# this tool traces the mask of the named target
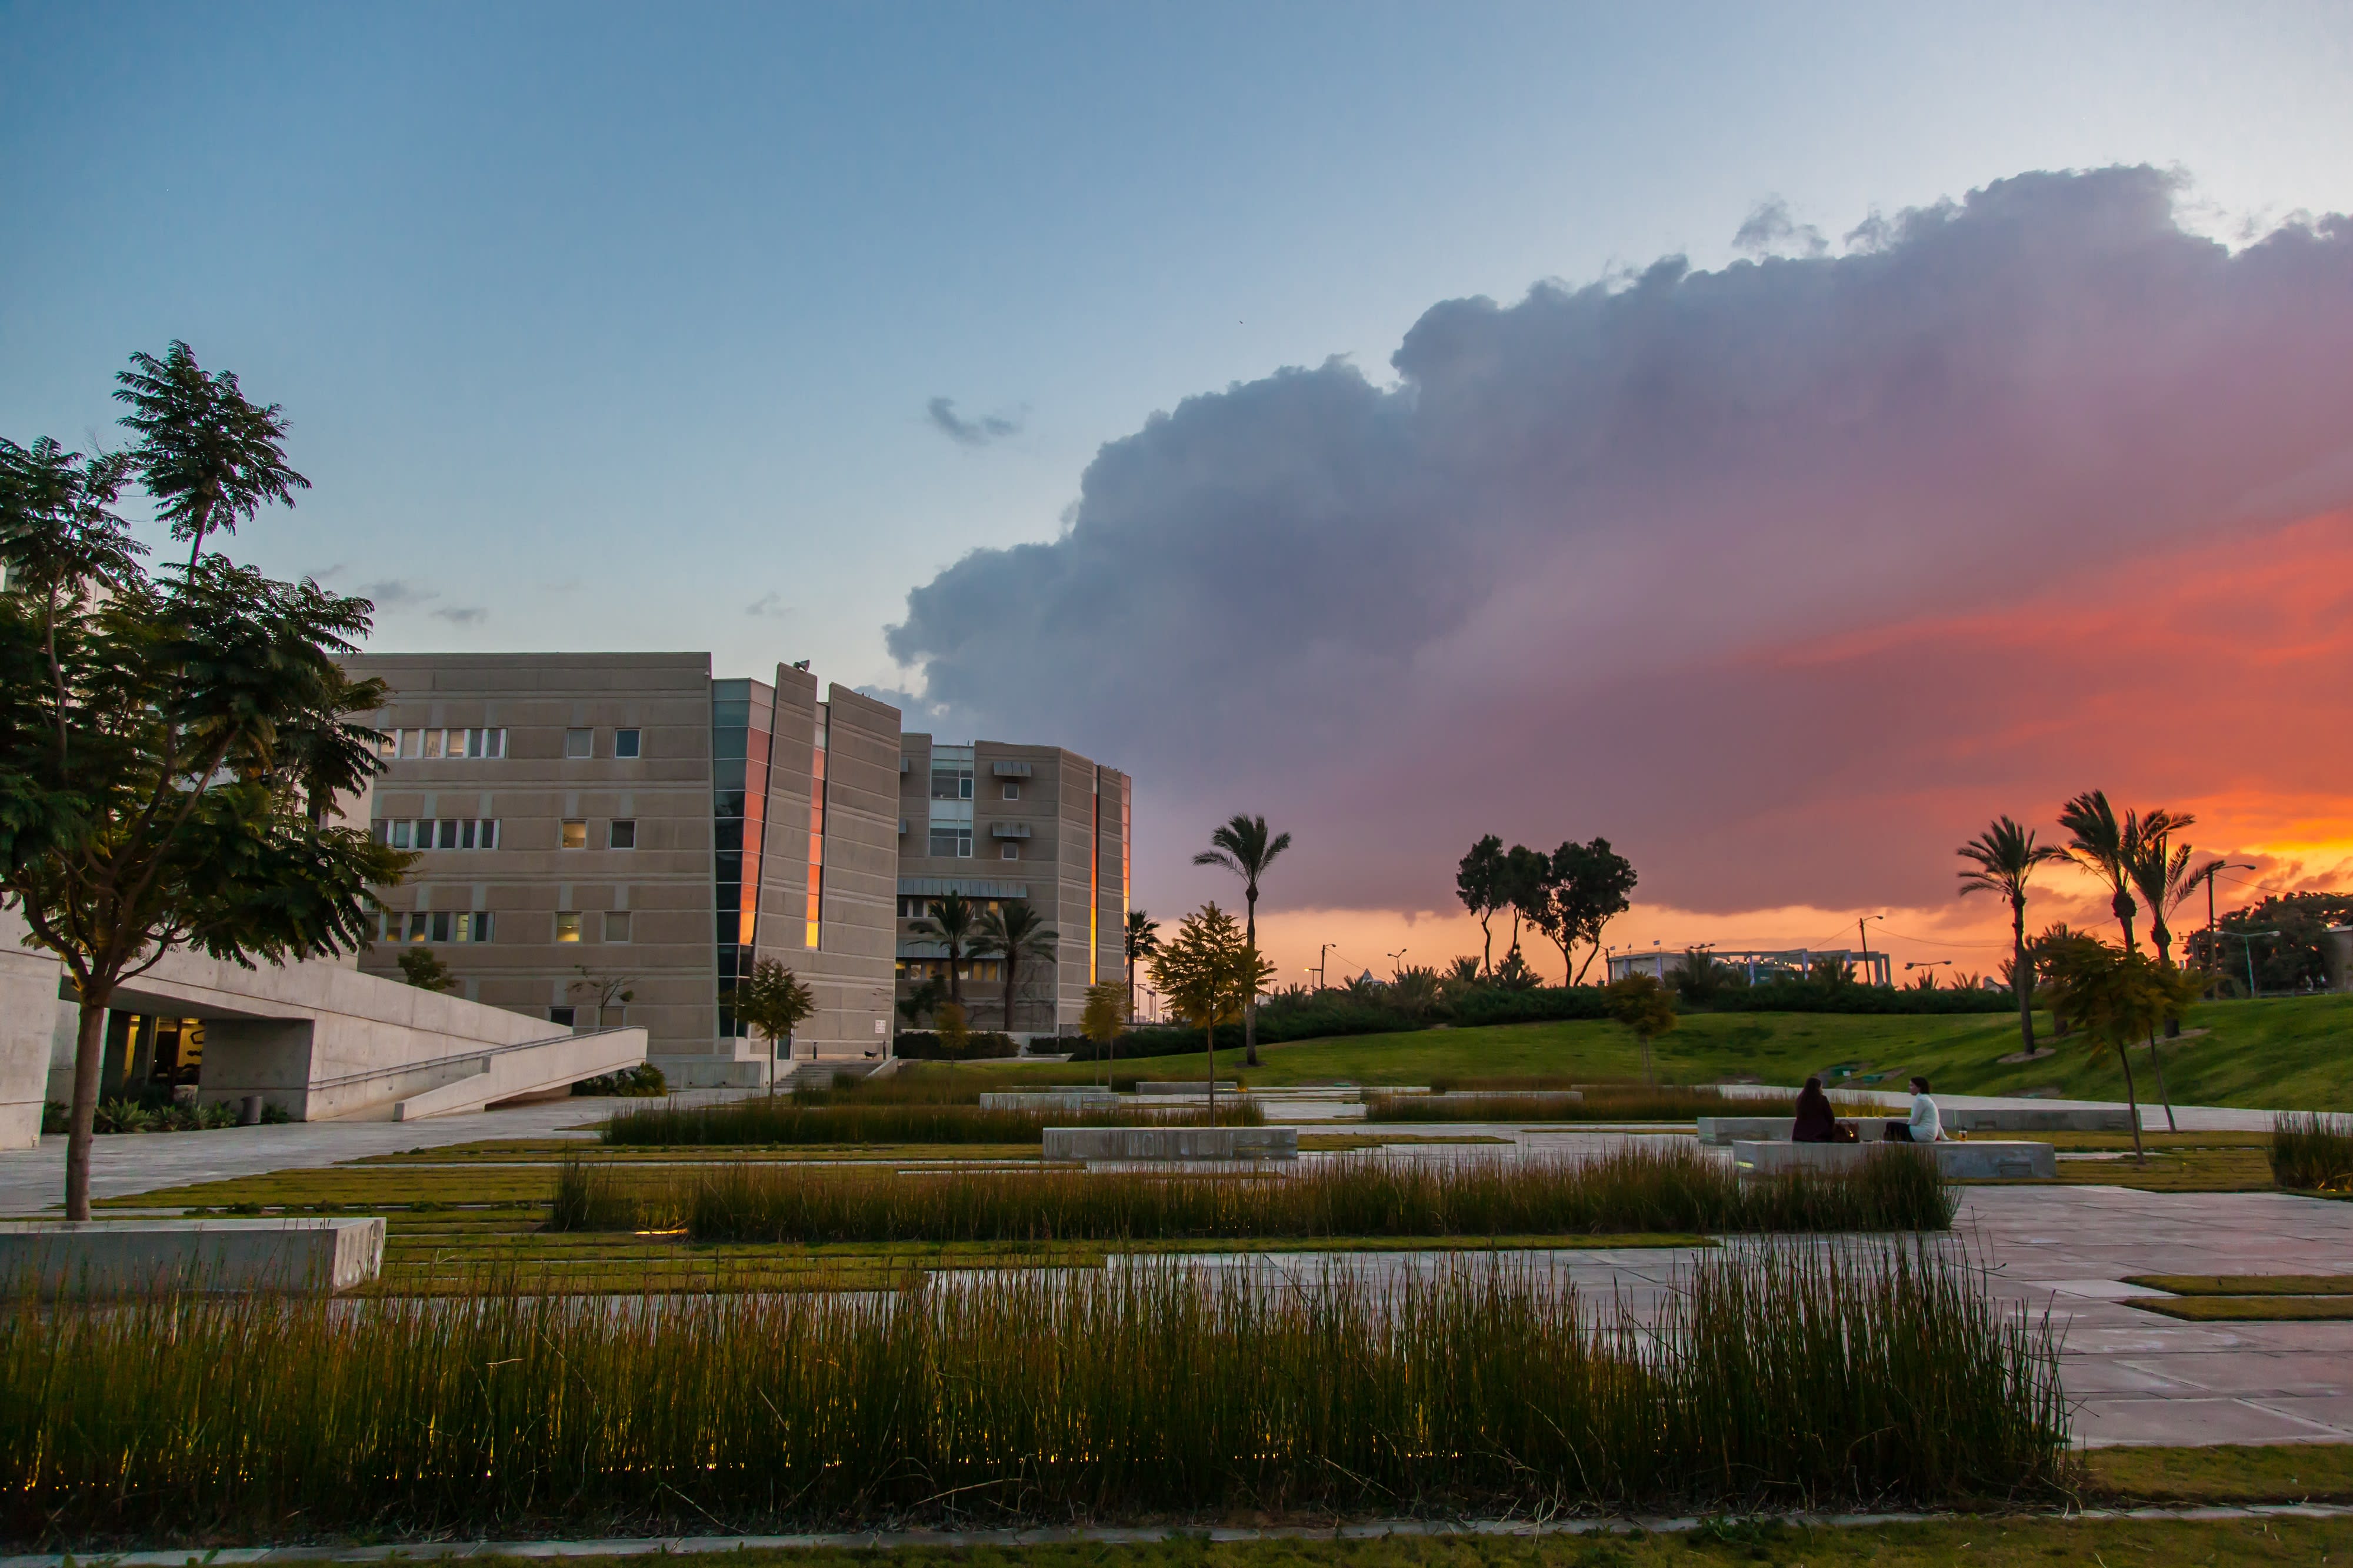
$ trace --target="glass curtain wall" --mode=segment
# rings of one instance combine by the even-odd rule
[[[754,954],[774,704],[773,689],[746,679],[712,682],[712,729],[714,789],[713,805],[715,952],[719,1034],[723,1037],[743,1037],[748,1032],[727,1001],[735,982],[749,975]]]

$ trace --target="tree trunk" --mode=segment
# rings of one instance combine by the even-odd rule
[[[2179,1131],[2162,1070],[2161,1057],[2158,1050],[2156,1034],[2152,1031],[2149,1038],[2148,1045],[2157,1079],[2167,1114],[2169,1132]]]
[[[1245,1065],[1254,1068],[1259,1066],[1255,1038],[1256,982],[1253,976],[1250,992],[1245,999],[1244,1024]],[[1255,938],[1255,885],[1247,890],[1248,909],[1246,941],[1253,961],[1256,957]]]
[[[1017,965],[1015,957],[1009,950],[1005,956],[1006,969],[1003,1008],[1005,1032],[1009,1036],[1013,1031],[1015,1012]]]
[[[2170,954],[2170,931],[2162,922],[2161,919],[2153,918],[2152,939],[2158,951],[2160,965],[2168,970],[2175,967]],[[2182,1026],[2179,1017],[2168,1016],[2165,1021],[2164,1037],[2169,1040],[2179,1037]],[[2161,1066],[2158,1072],[2162,1089]],[[2168,1101],[2168,1117],[2170,1121],[2170,1109]]]
[[[1489,923],[1493,910],[1482,910],[1480,917],[1482,930],[1482,974],[1492,973],[1492,933]]]
[[[2013,986],[2019,999],[2021,1029],[2024,1051],[2031,1055],[2036,1048],[2031,1018],[2032,974],[2028,963],[2023,928],[2023,899],[2013,900],[2013,927],[2014,940]]]
[[[949,997],[951,1003],[961,1005],[959,969],[959,949],[956,943],[950,942],[947,945],[948,957],[947,962]]]
[[[1208,1068],[1208,1123],[1213,1128],[1216,1124],[1216,1089],[1215,1034],[1216,1022],[1214,1013],[1205,1030]]]
[[[2137,1111],[2137,1094],[2129,1065],[2128,1047],[2120,1041],[2116,1047],[2126,1080],[2130,1118],[2137,1163],[2141,1168],[2146,1169],[2146,1159]]]
[[[67,1169],[66,1216],[69,1221],[84,1222],[90,1220],[90,1168],[94,1132],[94,1118],[103,1059],[105,1024],[111,1005],[111,986],[85,990],[81,996],[78,1024],[73,1098],[69,1121]]]

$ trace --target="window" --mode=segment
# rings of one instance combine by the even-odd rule
[[[1006,860],[1015,860],[1020,858],[1018,843],[1007,842],[1000,847],[1000,858]]]
[[[490,911],[381,911],[378,918],[379,940],[395,942],[486,942],[491,940],[492,917]]]
[[[555,915],[554,939],[557,943],[575,942],[581,942],[581,915],[576,912],[560,912]]]
[[[586,759],[594,756],[594,729],[576,728],[566,730],[565,755],[567,759]]]
[[[929,854],[935,858],[971,858],[973,851],[973,836],[970,826],[935,826],[929,832]]]
[[[565,819],[561,824],[561,847],[565,849],[584,849],[586,842],[586,822],[583,819]]]
[[[616,819],[608,823],[608,847],[615,849],[634,849],[636,842],[636,822],[632,819]]]
[[[471,759],[500,758],[504,755],[504,728],[404,728],[382,731],[378,745],[379,753],[385,758],[419,759]]]
[[[548,1008],[548,1016],[551,1023],[566,1027],[575,1027],[575,1009],[569,1006],[556,1006]]]
[[[623,759],[634,759],[640,756],[641,732],[638,729],[620,729],[615,732],[614,757]]]
[[[375,822],[374,830],[377,841],[400,849],[492,849],[498,847],[499,827],[498,819],[424,819]]]
[[[901,896],[898,900],[898,917],[903,919],[915,919],[929,918],[929,900],[921,896]]]
[[[1008,801],[1018,800],[1021,796],[1020,785],[1014,782],[1005,782],[1001,787],[1001,798]]]
[[[632,917],[630,911],[607,911],[604,917],[603,929],[603,941],[607,943],[628,943],[631,940]]]

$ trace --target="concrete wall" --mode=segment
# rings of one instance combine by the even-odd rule
[[[57,996],[61,965],[47,952],[22,945],[28,929],[19,912],[0,909],[0,1149],[30,1147],[37,1142],[61,1014],[66,1021],[65,1048],[69,1061],[73,1039],[69,1009],[61,1009]]]
[[[503,758],[393,760],[376,787],[375,819],[486,818],[501,822],[497,849],[427,851],[406,882],[380,895],[391,910],[491,910],[491,942],[433,944],[468,998],[530,1016],[545,1026],[554,1008],[573,1007],[579,1026],[644,1025],[656,1057],[733,1055],[733,1044],[717,1042],[713,945],[710,656],[702,652],[596,655],[371,655],[346,661],[354,675],[384,678],[396,695],[374,721],[381,728],[499,726],[507,731]],[[395,977],[400,948],[386,942],[362,960],[367,973]],[[592,731],[592,756],[567,757],[565,736],[573,728]],[[639,731],[639,757],[615,756],[615,733],[624,728]],[[635,847],[609,847],[612,822],[635,822]],[[586,823],[586,846],[566,850],[561,837],[565,819]],[[578,941],[557,941],[557,914],[579,915]],[[627,942],[608,940],[607,913],[628,914]],[[632,995],[598,1012],[604,990],[617,981]]]

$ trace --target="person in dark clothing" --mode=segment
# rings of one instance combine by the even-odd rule
[[[1839,1127],[1833,1109],[1823,1089],[1820,1077],[1808,1078],[1798,1100],[1791,1138],[1797,1142],[1831,1142],[1838,1141]]]

